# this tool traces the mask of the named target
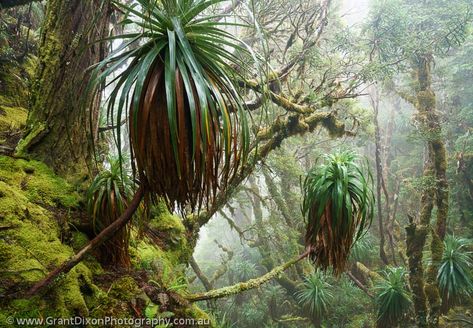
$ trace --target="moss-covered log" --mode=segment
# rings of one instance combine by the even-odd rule
[[[221,298],[236,294],[259,287],[265,283],[277,277],[284,271],[288,268],[295,264],[309,255],[309,251],[305,251],[304,253],[297,257],[281,265],[276,267],[272,270],[264,275],[258,278],[251,279],[245,282],[241,282],[231,286],[224,287],[219,289],[213,290],[203,293],[193,294],[186,296],[186,299],[193,302],[212,299]]]
[[[110,14],[109,1],[51,0],[47,3],[46,17],[43,24],[37,66],[31,89],[30,110],[27,122],[27,131],[17,146],[16,155],[22,157],[31,157],[41,160],[55,169],[56,172],[83,171],[87,158],[91,155],[88,135],[86,127],[92,127],[92,134],[97,128],[99,99],[85,99],[84,95],[88,77],[87,68],[105,56],[106,46],[92,43],[108,35]]]

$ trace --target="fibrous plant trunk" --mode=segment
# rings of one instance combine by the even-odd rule
[[[27,129],[16,150],[16,156],[31,157],[44,162],[61,174],[83,171],[91,153],[90,136],[96,135],[98,120],[98,111],[100,100],[98,95],[91,100],[84,96],[89,76],[87,69],[106,55],[106,45],[94,42],[108,36],[110,13],[109,1],[92,0],[88,1],[74,0],[48,0],[40,42],[37,67],[31,88],[30,107],[27,123]]]

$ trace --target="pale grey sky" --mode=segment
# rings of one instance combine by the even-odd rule
[[[340,13],[343,17],[343,18],[349,25],[358,24],[365,18],[368,13],[369,4],[370,0],[339,0],[341,7]]]

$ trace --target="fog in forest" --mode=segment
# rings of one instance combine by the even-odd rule
[[[379,327],[473,327],[473,3],[469,0],[264,0],[0,0],[0,327],[216,327],[220,328]]]

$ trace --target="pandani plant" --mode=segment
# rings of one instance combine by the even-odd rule
[[[396,326],[406,315],[409,311],[412,304],[411,296],[407,286],[407,282],[406,278],[407,272],[403,267],[391,267],[386,269],[384,273],[385,279],[380,280],[375,287],[377,292],[376,301],[378,308],[378,312],[377,327],[389,327]]]
[[[296,297],[299,303],[304,306],[308,307],[312,315],[320,319],[321,319],[323,315],[327,313],[328,308],[330,304],[333,299],[333,295],[330,290],[334,288],[326,280],[325,275],[319,269],[313,273],[305,277],[302,288],[296,293]]]
[[[88,189],[87,194],[87,207],[89,215],[92,220],[92,225],[96,234],[103,230],[119,218],[127,207],[133,192],[133,183],[128,177],[127,172],[123,171],[120,163],[123,159],[115,158],[110,158],[109,163],[110,167],[102,171],[97,175]],[[128,268],[130,265],[130,258],[128,250],[130,231],[129,225],[114,233],[113,237],[103,243],[99,248],[99,257],[102,264],[118,267]]]
[[[92,86],[111,85],[111,90],[106,114],[116,127],[117,148],[121,149],[121,122],[124,116],[128,118],[129,135],[135,172],[152,197],[163,199],[170,209],[176,206],[181,210],[207,208],[214,202],[217,191],[225,189],[245,160],[249,145],[249,130],[243,102],[237,91],[235,83],[239,70],[249,66],[241,61],[242,53],[249,54],[244,45],[223,27],[240,25],[225,22],[222,17],[205,14],[208,8],[225,0],[136,0],[130,4],[114,3],[126,16],[123,24],[138,27],[139,32],[128,32],[109,38],[109,40],[121,40],[121,45],[106,58],[95,66],[92,75]]]
[[[305,242],[310,252],[309,256],[316,265],[326,271],[330,266],[336,276],[344,271],[353,244],[360,238],[369,226],[373,218],[374,195],[372,191],[372,178],[370,172],[364,173],[361,166],[357,161],[357,155],[350,151],[342,151],[332,154],[323,156],[322,161],[308,172],[302,186],[304,196],[302,206],[302,211],[307,223]]]
[[[470,298],[473,294],[473,252],[471,251],[473,244],[471,240],[451,235],[446,235],[444,242],[444,249],[442,258],[438,272],[437,278],[442,297],[442,309],[445,313],[456,302],[460,301],[462,297]]]

